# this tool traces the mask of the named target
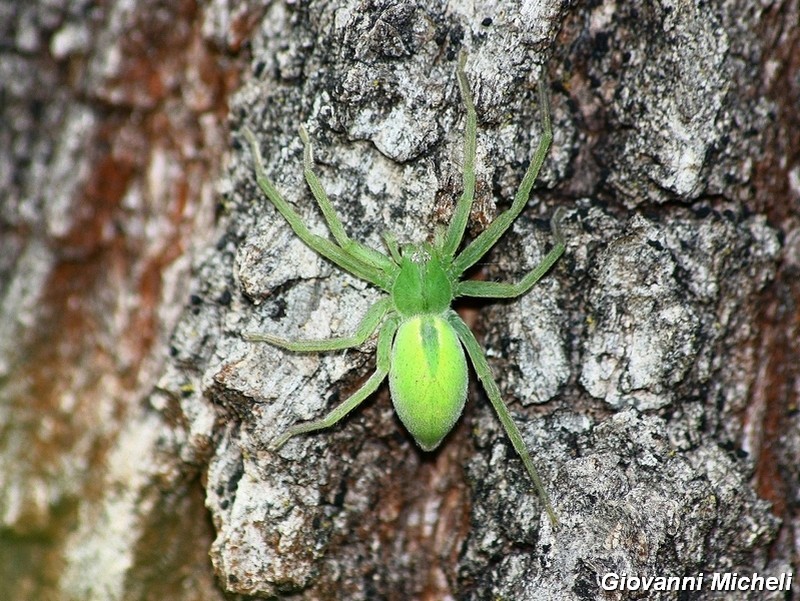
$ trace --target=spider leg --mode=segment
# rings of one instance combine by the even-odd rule
[[[254,135],[249,129],[245,128],[242,132],[250,144],[254,159],[257,181],[261,189],[289,224],[298,237],[312,249],[334,263],[357,277],[372,283],[386,290],[390,287],[391,279],[390,274],[366,262],[360,257],[348,252],[336,244],[327,239],[312,233],[304,223],[301,217],[282,196],[266,175],[260,150]]]
[[[460,296],[494,298],[511,298],[519,296],[526,292],[548,271],[565,250],[564,239],[560,229],[560,224],[565,212],[561,206],[556,211],[551,221],[551,228],[555,243],[554,247],[550,250],[537,267],[532,270],[516,283],[509,283],[469,280],[458,282],[455,288],[455,295]]]
[[[373,333],[391,306],[391,299],[387,297],[374,303],[367,312],[355,332],[352,336],[327,339],[291,340],[264,333],[248,332],[243,333],[243,338],[249,341],[258,342],[265,342],[291,351],[302,352],[328,351],[345,349],[363,344]]]
[[[271,446],[272,450],[277,450],[291,438],[296,435],[329,428],[334,425],[354,409],[378,388],[389,372],[391,347],[392,341],[398,326],[397,318],[390,318],[382,327],[379,334],[378,342],[376,371],[360,388],[323,418],[315,421],[294,425],[283,434],[275,440]]]
[[[535,468],[520,431],[501,397],[500,391],[494,379],[489,365],[480,346],[469,327],[462,321],[458,314],[451,310],[448,315],[448,321],[453,326],[471,361],[476,373],[484,388],[514,448],[520,457],[526,469],[532,480],[546,512],[553,526],[557,527],[558,521],[545,488]]]
[[[383,235],[384,241],[395,263],[399,265],[402,261],[402,258],[396,236],[390,232],[384,232]]]
[[[535,152],[514,199],[511,207],[502,213],[454,259],[453,266],[454,271],[458,276],[473,265],[494,245],[525,207],[530,196],[530,192],[549,149],[552,139],[552,131],[550,119],[548,95],[544,82],[540,81],[538,87],[542,116],[542,136]]]
[[[462,195],[456,205],[453,216],[447,230],[443,246],[443,255],[447,257],[453,257],[462,239],[469,217],[474,198],[475,184],[475,169],[477,120],[474,102],[465,73],[466,54],[463,50],[459,55],[457,75],[460,91],[466,110],[466,121],[464,147],[463,188]]]
[[[304,176],[322,212],[334,238],[344,251],[356,257],[363,262],[375,268],[390,272],[396,268],[395,263],[388,257],[382,253],[353,240],[345,232],[344,227],[318,178],[313,170],[313,155],[312,144],[305,128],[301,126],[299,131],[301,139],[304,145]]]

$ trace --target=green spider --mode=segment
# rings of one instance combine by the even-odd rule
[[[551,223],[555,244],[539,265],[515,284],[460,279],[462,275],[491,249],[527,204],[530,191],[550,146],[552,134],[545,86],[539,82],[543,134],[511,207],[499,215],[481,234],[459,251],[474,198],[477,115],[464,70],[466,54],[459,55],[457,77],[466,112],[466,122],[463,191],[447,229],[438,231],[433,244],[400,248],[392,235],[384,236],[390,256],[350,239],[314,172],[311,142],[304,128],[299,129],[304,146],[304,176],[324,216],[335,241],[311,233],[297,212],[289,205],[266,176],[258,144],[251,130],[242,130],[252,149],[258,185],[296,233],[309,247],[343,269],[389,293],[369,308],[353,336],[329,339],[296,341],[258,333],[244,333],[247,340],[265,342],[295,352],[333,351],[361,345],[378,329],[376,371],[364,385],[322,419],[293,426],[275,440],[272,447],[277,450],[293,436],[331,427],[371,395],[388,375],[395,411],[418,445],[425,451],[433,451],[453,427],[462,412],[467,397],[468,371],[465,350],[510,440],[525,465],[553,525],[557,524],[556,516],[518,428],[505,405],[482,350],[469,327],[450,306],[456,297],[515,298],[527,292],[551,267],[566,248],[559,227],[561,211],[557,211]]]

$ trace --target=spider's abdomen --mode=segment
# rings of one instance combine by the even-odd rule
[[[389,381],[393,404],[400,419],[422,449],[428,451],[436,448],[458,420],[466,400],[468,378],[467,365],[462,346],[454,330],[446,320],[437,315],[424,314],[413,317],[403,322],[397,330],[392,347]]]

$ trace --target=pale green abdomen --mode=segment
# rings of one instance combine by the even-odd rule
[[[462,412],[466,398],[468,378],[467,365],[463,349],[454,329],[442,317],[431,315],[420,315],[403,322],[398,329],[393,342],[389,382],[394,407],[400,419],[422,449],[429,451],[435,449],[452,428]]]

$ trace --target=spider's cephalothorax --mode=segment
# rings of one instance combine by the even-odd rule
[[[400,269],[390,291],[393,301],[394,308],[401,317],[408,317],[424,313],[442,313],[448,309],[453,299],[453,282],[441,257],[437,256],[433,249],[408,249],[399,263]]]
[[[458,82],[466,108],[466,124],[463,190],[447,230],[430,245],[405,249],[401,255],[394,237],[386,236],[389,256],[350,239],[314,172],[311,145],[307,133],[301,128],[300,134],[304,144],[304,176],[323,213],[334,240],[312,234],[295,210],[288,204],[265,174],[258,144],[250,130],[243,130],[254,154],[258,184],[299,237],[312,249],[352,274],[389,293],[370,307],[354,335],[336,339],[295,341],[258,333],[245,334],[246,339],[267,342],[292,351],[312,352],[336,350],[360,345],[378,330],[376,371],[361,388],[320,420],[294,425],[274,441],[273,448],[280,448],[291,436],[331,427],[373,393],[388,375],[393,404],[399,417],[421,448],[429,452],[437,447],[459,419],[466,399],[468,376],[466,356],[468,356],[506,432],[531,477],[553,525],[558,521],[521,435],[501,397],[487,361],[471,330],[450,306],[455,297],[514,298],[528,291],[549,269],[565,249],[559,229],[560,211],[551,220],[555,244],[539,265],[514,284],[460,279],[466,270],[479,261],[500,238],[527,204],[530,191],[548,150],[552,137],[545,87],[538,85],[542,112],[542,137],[511,205],[480,234],[459,252],[473,201],[475,185],[476,113],[464,71],[466,56],[461,53],[457,70]]]

